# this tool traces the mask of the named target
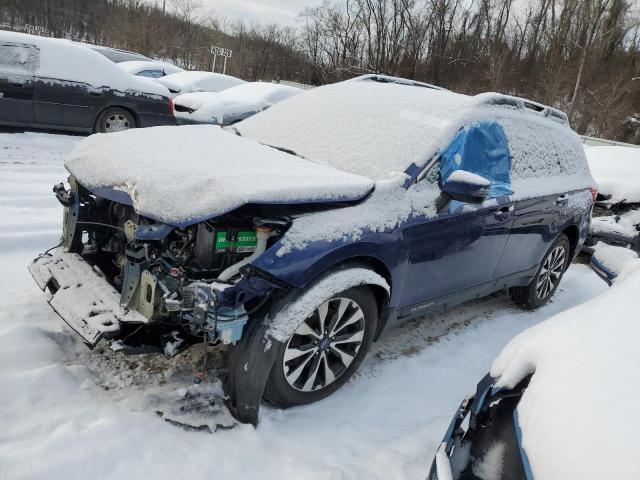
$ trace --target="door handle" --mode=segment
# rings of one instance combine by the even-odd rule
[[[25,83],[15,82],[10,82],[10,86],[11,85],[15,87],[21,87],[21,88],[26,86],[26,84]]]
[[[567,203],[568,201],[568,195],[566,194],[564,194],[557,197],[555,203],[559,205],[562,205]]]

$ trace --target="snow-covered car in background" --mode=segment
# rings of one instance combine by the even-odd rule
[[[173,64],[165,62],[146,60],[148,61],[140,60],[136,60],[132,61],[125,61],[118,63],[118,66],[130,74],[140,76],[152,78],[159,78],[168,75],[184,71],[185,70]]]
[[[613,245],[627,247],[640,254],[640,147],[617,145],[619,146],[585,146],[585,152],[599,192],[594,209],[594,216],[590,230],[590,234],[585,243],[585,250],[590,253],[593,246],[601,241]]]
[[[153,60],[139,53],[125,50],[80,42],[75,42],[78,44],[89,48],[99,53],[113,62],[118,63],[132,61],[151,61]]]
[[[488,375],[479,383],[475,394],[464,401],[456,412],[434,459],[428,480],[490,479],[495,480],[597,480],[605,478],[640,479],[640,466],[636,460],[640,449],[636,435],[640,424],[633,399],[640,393],[640,381],[632,368],[640,363],[640,350],[636,347],[640,332],[638,292],[640,288],[640,260],[636,254],[620,247],[605,246],[598,251],[600,261],[617,270],[617,277],[611,289],[594,299],[556,316],[523,332],[510,342],[494,362]]]
[[[53,129],[83,132],[111,132],[130,128],[176,124],[168,89],[151,80],[130,75],[102,55],[83,45],[69,41],[4,31],[0,31],[0,125],[17,127]]]
[[[62,245],[53,255],[43,254],[29,268],[40,288],[51,290],[50,306],[92,346],[105,337],[121,350],[152,341],[172,355],[195,341],[229,344],[228,406],[241,421],[256,423],[261,397],[283,407],[315,402],[338,390],[361,364],[371,344],[388,325],[508,288],[516,305],[534,310],[549,301],[587,234],[594,191],[582,144],[562,112],[522,99],[491,93],[473,97],[384,77],[369,76],[318,88],[290,98],[225,130],[218,126],[204,125],[138,130],[88,137],[66,159],[71,188],[59,184],[53,189],[65,209]]]
[[[184,71],[167,75],[154,80],[165,86],[175,96],[182,94],[196,92],[218,92],[245,83],[245,81],[235,77],[223,74],[203,71]]]
[[[274,83],[258,82],[250,82],[226,89],[219,93],[202,92],[182,94],[174,99],[174,105],[176,118],[179,124],[208,124],[231,125],[262,111],[285,99],[303,92],[301,89]]]

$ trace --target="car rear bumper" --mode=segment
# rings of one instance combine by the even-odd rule
[[[177,125],[176,118],[172,115],[161,114],[143,113],[139,113],[140,127],[167,126],[173,126]]]
[[[99,269],[92,267],[77,254],[59,251],[53,255],[39,256],[29,266],[29,271],[41,290],[49,289],[53,296],[47,301],[54,310],[74,331],[80,335],[88,346],[92,348],[103,338],[112,338],[119,335],[121,322],[140,323],[148,323],[147,319],[137,311],[123,309],[120,304],[120,295],[112,285],[108,283]]]

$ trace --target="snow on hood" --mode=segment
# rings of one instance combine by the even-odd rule
[[[167,75],[183,71],[185,70],[173,64],[167,62],[155,61],[132,60],[118,63],[118,66],[131,75],[137,75],[141,72],[147,70],[157,70],[162,69]]]
[[[93,87],[98,88],[105,86],[123,92],[131,90],[141,93],[168,97],[169,93],[166,87],[158,84],[145,81],[139,77],[132,76],[119,67],[109,59],[85,45],[62,39],[51,38],[14,32],[0,31],[0,41],[36,46],[40,52],[39,58],[32,68],[33,74],[44,80],[75,81],[85,83]]]
[[[224,131],[219,126],[197,125],[193,126],[136,129],[115,133],[93,135],[82,141],[68,156],[65,165],[69,172],[85,187],[95,191],[104,189],[128,194],[135,209],[140,214],[174,225],[184,226],[221,215],[248,203],[279,204],[312,203],[359,200],[373,189],[373,180],[311,162]]]
[[[591,171],[597,183],[600,193],[612,196],[611,201],[616,203],[623,201],[630,203],[640,203],[640,148],[621,146],[585,146],[585,150]]]
[[[624,478],[640,478],[640,465],[637,461],[639,450],[637,435],[640,424],[634,399],[640,395],[640,378],[634,371],[640,363],[638,310],[640,312],[640,260],[624,253],[628,263],[624,275],[609,290],[595,298],[527,330],[511,341],[493,363],[491,375],[499,378],[497,386],[513,387],[529,373],[535,372],[518,406],[519,421],[523,434],[523,444],[536,480]]]
[[[217,93],[209,92],[199,92],[182,94],[174,99],[175,106],[183,106],[195,111],[191,113],[176,111],[176,117],[181,117],[207,123],[226,123],[225,118],[233,119],[243,115],[259,112],[289,97],[304,92],[298,88],[266,82],[250,82],[229,88]]]
[[[218,92],[231,87],[245,83],[244,80],[228,75],[203,71],[183,71],[175,73],[156,79],[157,82],[172,90],[183,93],[202,91],[209,92]]]

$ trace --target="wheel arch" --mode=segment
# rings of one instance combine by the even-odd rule
[[[580,236],[580,232],[578,226],[571,224],[564,229],[561,233],[566,235],[569,240],[570,248],[570,252],[569,258],[573,261],[577,252],[577,247],[579,240]]]
[[[325,273],[329,271],[352,267],[363,267],[371,270],[383,277],[389,286],[389,291],[380,285],[372,284],[365,284],[371,291],[375,298],[378,309],[378,318],[376,330],[374,336],[374,341],[377,340],[385,326],[389,317],[389,304],[393,289],[393,279],[391,270],[385,262],[376,256],[368,255],[356,255],[338,261],[329,266],[322,272],[312,278],[308,283],[308,285]]]

